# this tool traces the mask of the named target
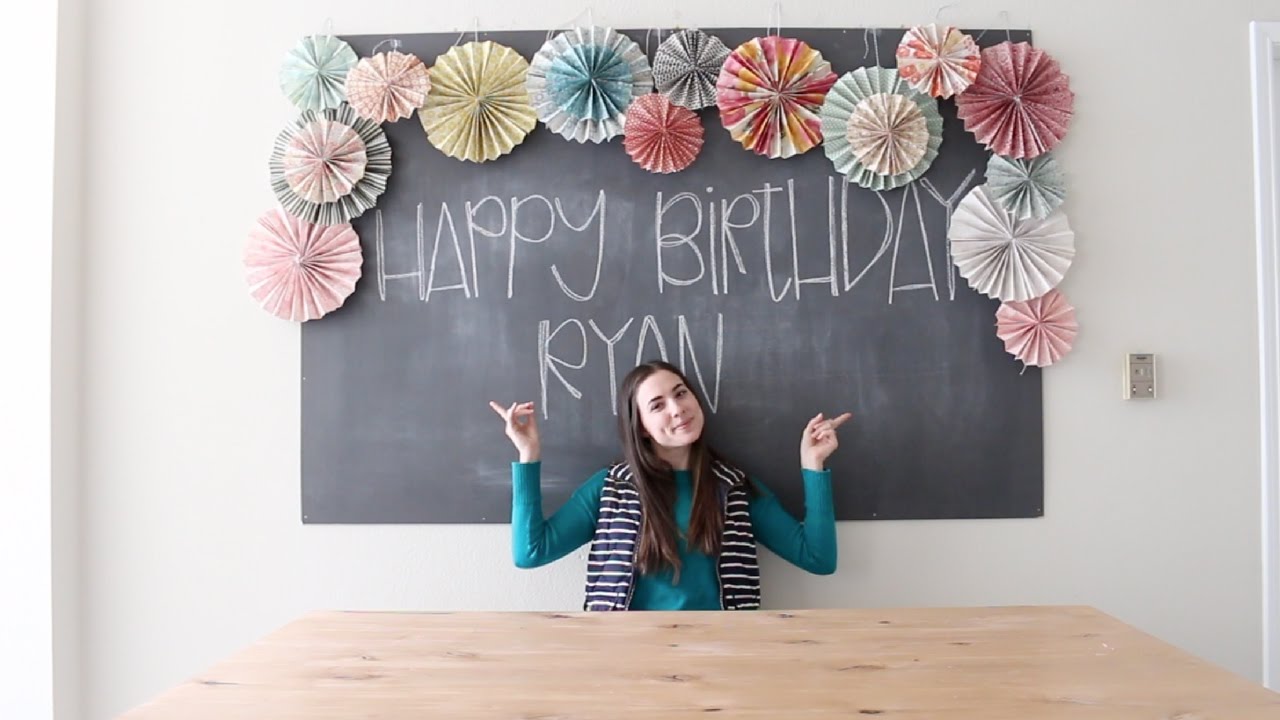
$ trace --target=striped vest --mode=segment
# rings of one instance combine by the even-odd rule
[[[632,481],[632,474],[626,463],[617,463],[610,468],[602,490],[596,530],[589,548],[584,609],[590,611],[612,611],[629,609],[635,582],[635,546],[642,516],[640,497]],[[721,549],[717,562],[717,579],[720,591],[720,605],[723,610],[752,610],[760,607],[760,586],[756,547],[749,512],[749,499],[745,473],[717,460],[712,460],[712,472],[724,485],[725,518]]]

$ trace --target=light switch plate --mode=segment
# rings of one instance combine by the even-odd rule
[[[1123,399],[1156,399],[1156,379],[1154,354],[1148,353],[1131,353],[1126,356],[1123,380]]]

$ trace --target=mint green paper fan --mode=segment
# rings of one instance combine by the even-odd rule
[[[1064,176],[1056,160],[1047,152],[1030,159],[1013,159],[994,154],[987,164],[986,175],[989,192],[1005,210],[1019,219],[1045,219],[1064,201],[1066,194],[1066,185]]]
[[[923,175],[937,156],[942,140],[942,119],[935,99],[911,88],[894,69],[876,67],[857,69],[842,76],[827,95],[820,111],[824,151],[837,170],[859,186],[876,191],[888,190],[905,185]],[[907,128],[923,140],[914,162],[899,172],[893,173],[875,169],[859,159],[860,151],[865,158],[868,147],[855,145],[850,137],[851,117],[855,123],[873,116],[891,123],[905,118]]]
[[[358,59],[353,49],[344,41],[332,35],[313,35],[304,38],[288,53],[280,71],[279,79],[282,90],[292,103],[301,110],[315,111],[336,108],[345,100],[345,80],[348,73],[356,64]]]

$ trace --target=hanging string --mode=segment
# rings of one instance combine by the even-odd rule
[[[1010,28],[1009,12],[1006,10],[1001,10],[1000,15],[1004,21],[1004,28],[1006,32],[1006,39],[1012,44],[1012,40]]]
[[[324,26],[323,33],[326,37],[331,38],[333,37],[333,29],[334,25],[333,21],[331,17],[326,18]]]
[[[474,42],[479,43],[478,19],[478,15],[473,18],[473,38]]]
[[[377,55],[379,48],[386,44],[391,43],[391,52],[398,52],[400,47],[400,41],[396,38],[388,38],[376,44],[370,52],[371,55]]]
[[[662,40],[662,36],[663,30],[660,28],[654,28],[652,27],[646,30],[645,39],[645,54],[648,59],[649,57],[651,64],[653,59],[650,55],[650,38],[652,34],[656,36],[658,45],[660,47]]]
[[[940,7],[935,14],[935,24],[940,23],[940,14],[947,9],[952,8],[957,6],[959,4],[948,4]]]
[[[769,23],[765,29],[765,36],[780,35],[782,19],[781,14],[781,1],[774,1],[769,18]]]

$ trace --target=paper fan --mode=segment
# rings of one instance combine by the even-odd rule
[[[716,105],[716,84],[719,72],[730,52],[720,39],[695,29],[686,29],[671,35],[657,47],[653,63],[653,78],[658,91],[665,95],[676,105],[694,110]]]
[[[787,158],[809,151],[823,139],[818,111],[837,77],[819,52],[800,40],[775,36],[755,38],[737,47],[725,61],[717,80],[717,103],[723,124],[735,140],[756,153],[772,158]]]
[[[986,173],[988,190],[1004,209],[1020,219],[1046,217],[1062,203],[1066,195],[1065,179],[1056,161],[1049,152],[1028,160],[1015,160],[993,154],[988,163]]]
[[[1073,113],[1074,95],[1069,86],[1069,78],[1061,72],[1056,59],[1024,42],[1016,44],[1005,42],[982,51],[981,68],[973,84],[956,98],[958,115],[967,130],[996,154],[1016,159],[1035,157],[1055,147],[1066,133]]]
[[[1022,302],[1003,302],[996,312],[997,336],[1004,342],[1006,351],[1027,365],[1046,367],[1055,363],[1070,351],[1078,331],[1075,309],[1067,301],[1060,291],[1054,289],[1042,296]]]
[[[310,203],[328,203],[350,193],[356,183],[364,176],[367,163],[365,143],[352,127],[324,118],[305,123],[289,140],[282,159],[285,180],[294,193]]]
[[[1063,212],[1056,211],[1044,219],[1019,220],[1001,208],[984,185],[972,189],[959,204],[952,215],[948,233],[953,261],[959,272],[976,291],[1003,301],[1023,301],[1043,295],[1059,283],[1070,266],[1075,254],[1074,235]]]
[[[490,40],[457,46],[438,58],[431,72],[431,87],[424,106],[419,112],[419,118],[430,142],[444,154],[458,159],[475,162],[490,161],[508,153],[523,141],[536,125],[536,116],[525,85],[529,63],[513,49]]]
[[[697,115],[691,110],[676,105],[661,94],[651,93],[634,100],[627,113],[624,147],[633,160],[646,170],[656,173],[671,173],[680,171],[692,164],[703,144],[703,126]]]
[[[286,211],[304,220],[322,225],[333,225],[348,222],[375,205],[378,198],[385,189],[391,170],[391,148],[378,123],[358,116],[352,108],[344,103],[337,108],[320,111],[305,111],[278,135],[269,164],[271,184],[276,196]],[[331,201],[309,199],[298,193],[288,180],[285,159],[296,138],[305,132],[310,125],[321,120],[350,128],[364,144],[366,160],[363,175],[354,181],[350,191]]]
[[[251,293],[264,309],[280,318],[300,322],[319,318],[341,306],[352,292],[361,274],[362,252],[358,236],[349,224],[321,226],[304,221],[279,208],[263,214],[251,234],[243,257]]]
[[[279,74],[281,88],[290,101],[301,110],[321,110],[338,107],[344,100],[344,84],[347,74],[357,64],[357,55],[347,43],[331,35],[314,35],[303,38],[287,55]]]
[[[652,70],[642,50],[633,40],[608,28],[577,28],[560,33],[543,45],[531,61],[526,85],[539,119],[551,130],[570,140],[600,143],[622,134],[626,109],[634,99],[650,93],[653,86]]]
[[[407,117],[424,104],[429,84],[427,70],[422,61],[415,55],[393,51],[376,54],[362,60],[348,73],[345,85],[348,102],[360,116],[378,122],[393,121]]]
[[[895,188],[906,184],[923,175],[937,156],[942,140],[942,119],[935,99],[910,88],[896,72],[888,68],[868,67],[845,73],[827,95],[820,112],[824,151],[837,170],[862,187],[877,191]]]
[[[962,92],[972,84],[981,67],[981,56],[978,46],[972,37],[951,26],[940,27],[935,24],[910,28],[904,35],[896,51],[898,71],[913,89],[934,97],[947,98]]]

